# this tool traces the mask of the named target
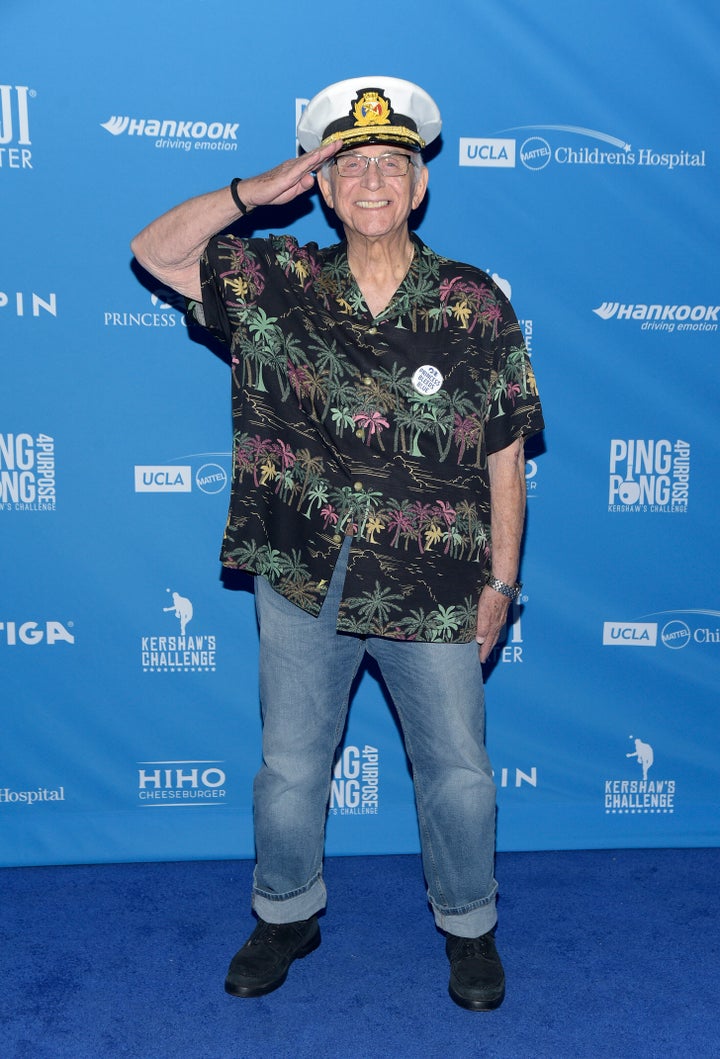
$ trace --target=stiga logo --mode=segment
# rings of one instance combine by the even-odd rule
[[[675,779],[657,778],[655,772],[651,772],[655,763],[655,753],[653,747],[644,740],[630,735],[630,741],[633,748],[625,753],[628,762],[634,761],[635,778],[606,779],[604,787],[604,806],[606,814],[672,814],[675,810],[675,800],[677,788]]]
[[[226,774],[222,766],[224,761],[146,761],[138,762],[138,800],[143,807],[179,807],[193,805],[217,805],[226,798]]]
[[[53,437],[45,434],[9,433],[0,435],[0,511],[54,511],[56,506],[55,455],[55,442]]]
[[[61,643],[75,644],[75,636],[70,630],[73,626],[73,622],[68,622],[67,626],[58,621],[37,622],[33,621],[0,621],[0,644],[5,643],[8,647],[21,646],[36,646],[42,644],[51,646]]]
[[[29,113],[29,101],[36,96],[35,91],[24,86],[0,85],[0,169],[32,169],[32,158]]]
[[[145,118],[114,115],[108,121],[101,123],[101,127],[115,137],[129,136],[151,141],[156,149],[231,151],[237,151],[237,131],[240,123],[216,121]]]
[[[663,513],[684,514],[688,511],[690,474],[690,443],[684,440],[656,439],[612,439],[610,443],[608,511],[616,513]]]
[[[379,799],[379,753],[376,747],[366,745],[361,749],[355,745],[345,747],[333,770],[333,774],[330,799],[330,811],[335,815],[374,815],[378,813]]]

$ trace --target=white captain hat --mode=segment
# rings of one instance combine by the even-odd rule
[[[439,135],[442,123],[438,106],[425,90],[410,81],[386,76],[366,76],[348,79],[328,86],[313,97],[305,109],[298,124],[297,134],[300,145],[306,151],[340,140],[348,147],[376,143],[397,145],[418,152]]]

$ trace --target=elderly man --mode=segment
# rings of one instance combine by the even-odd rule
[[[307,955],[321,943],[317,916],[327,903],[321,869],[332,763],[344,728],[351,685],[366,652],[376,660],[397,709],[413,774],[428,898],[450,962],[450,995],[470,1011],[497,1008],[505,995],[504,973],[495,945],[495,790],[484,742],[484,698],[481,665],[493,650],[518,591],[517,576],[525,505],[523,439],[543,428],[542,414],[519,326],[508,301],[485,273],[435,254],[409,228],[409,217],[424,199],[429,177],[420,151],[441,132],[440,114],[430,95],[409,81],[376,76],[335,83],[310,100],[297,129],[304,154],[262,174],[185,202],[149,225],[132,243],[137,258],[150,273],[188,298],[197,320],[230,347],[233,383],[233,489],[222,551],[223,564],[253,572],[260,633],[260,685],[263,726],[262,764],[253,785],[256,850],[252,903],[260,923],[231,963],[224,988],[237,997],[259,997],[283,984],[293,959]],[[253,209],[288,203],[316,184],[344,228],[345,240],[325,249],[286,236],[242,237],[225,230]]]

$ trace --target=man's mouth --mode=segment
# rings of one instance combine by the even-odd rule
[[[376,209],[384,207],[389,204],[389,200],[356,200],[356,206],[362,209]]]

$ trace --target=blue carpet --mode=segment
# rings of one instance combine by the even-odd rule
[[[496,1013],[469,1013],[455,1006],[447,995],[447,966],[443,944],[426,907],[419,857],[329,858],[325,870],[331,901],[322,922],[323,943],[319,950],[293,965],[287,983],[276,993],[254,1001],[226,997],[222,985],[229,959],[255,924],[247,909],[252,864],[240,861],[1,869],[2,933],[0,956],[0,1054],[3,1059],[261,1059],[379,1059],[383,1057],[517,1059],[713,1059],[720,1056],[718,981],[720,974],[720,850],[682,849],[500,854],[497,869],[501,892],[498,942],[508,977],[507,1001]]]

